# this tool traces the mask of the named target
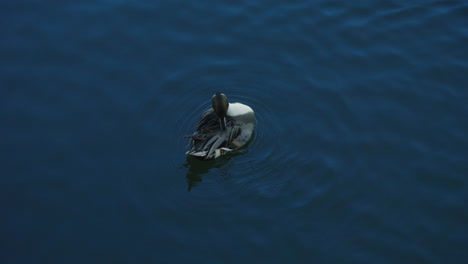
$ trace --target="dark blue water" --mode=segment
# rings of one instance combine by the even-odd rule
[[[1,41],[0,102],[0,263],[463,263],[468,257],[468,49],[468,3],[464,1],[150,1],[139,0],[47,1],[3,0],[0,4]],[[209,108],[212,93],[222,91],[232,100],[248,104],[257,112],[257,131],[250,145],[237,154],[210,162],[194,162],[185,158],[187,140],[181,137],[191,133],[201,112]]]

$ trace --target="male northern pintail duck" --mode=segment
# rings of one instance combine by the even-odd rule
[[[243,146],[249,141],[253,132],[255,125],[255,117],[254,112],[249,106],[239,103],[229,103],[227,97],[222,93],[216,93],[212,98],[212,108],[204,112],[198,121],[195,132],[187,137],[191,138],[190,142],[191,148],[186,154],[201,159],[213,159],[230,152]]]

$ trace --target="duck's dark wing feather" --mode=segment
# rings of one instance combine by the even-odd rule
[[[203,134],[220,130],[219,118],[213,110],[214,109],[210,109],[210,110],[205,111],[200,118],[197,123],[195,133]]]
[[[211,109],[203,113],[200,119],[198,120],[195,132],[190,137],[191,148],[188,154],[206,159],[214,158],[214,153],[216,149],[224,147],[229,147],[230,142],[240,134],[241,130],[241,126],[234,119],[227,117],[226,124],[226,130],[222,131],[220,127],[219,119],[215,112]]]

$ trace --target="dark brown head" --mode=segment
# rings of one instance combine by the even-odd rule
[[[229,102],[226,96],[222,93],[216,93],[212,98],[212,106],[214,110],[214,111],[218,116],[218,117],[222,118],[226,117],[228,108],[229,108]]]
[[[222,93],[217,93],[213,95],[212,100],[212,106],[214,111],[220,119],[220,125],[222,130],[225,130],[226,126],[226,119],[227,113],[229,106],[229,102],[226,96]]]

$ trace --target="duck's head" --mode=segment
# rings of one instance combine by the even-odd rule
[[[216,113],[220,120],[220,125],[223,132],[226,128],[226,119],[227,113],[229,106],[229,102],[226,96],[222,93],[217,93],[213,95],[212,100],[212,106],[215,113]]]

